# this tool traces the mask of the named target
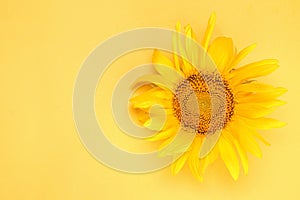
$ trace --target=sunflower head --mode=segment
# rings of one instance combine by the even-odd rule
[[[277,107],[285,103],[277,99],[281,95],[287,91],[283,88],[270,86],[257,81],[255,79],[269,74],[279,67],[278,61],[274,59],[266,59],[240,66],[240,62],[255,48],[255,44],[249,46],[236,53],[232,38],[218,37],[210,43],[211,36],[215,25],[216,17],[213,13],[210,18],[202,41],[200,45],[216,66],[218,70],[206,70],[207,64],[202,68],[193,64],[198,62],[203,63],[205,59],[187,39],[184,44],[175,33],[173,41],[174,52],[180,51],[180,55],[174,53],[171,59],[156,49],[153,54],[153,61],[154,67],[158,73],[153,79],[149,79],[151,83],[144,88],[143,92],[131,98],[130,103],[140,121],[145,127],[150,128],[150,121],[156,121],[149,118],[150,109],[158,103],[163,107],[167,116],[163,127],[152,137],[147,139],[154,141],[162,141],[161,148],[170,144],[175,137],[178,129],[190,130],[196,134],[188,148],[176,149],[167,153],[176,155],[181,152],[180,157],[171,165],[172,173],[177,174],[185,164],[188,164],[194,176],[201,181],[206,168],[219,157],[223,160],[234,180],[238,178],[240,169],[239,158],[244,171],[248,174],[248,152],[260,158],[262,154],[257,139],[269,145],[257,131],[281,127],[285,124],[272,118],[265,117]],[[186,26],[184,30],[185,38],[195,41],[195,34],[190,26]],[[181,24],[176,23],[176,33],[181,33]],[[158,113],[155,119],[161,119]]]

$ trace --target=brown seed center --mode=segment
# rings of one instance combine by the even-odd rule
[[[205,80],[203,78],[200,74],[194,74],[185,79],[180,82],[175,90],[175,93],[173,97],[173,109],[175,117],[177,117],[184,127],[189,128],[195,130],[200,134],[207,134],[210,132],[214,132],[223,129],[225,126],[231,119],[234,113],[234,100],[233,95],[225,80],[221,80],[215,79],[213,74],[206,75]],[[210,81],[209,85],[214,87],[215,97],[219,97],[221,98],[225,96],[225,106],[223,105],[224,100],[216,98],[212,101],[210,93],[206,81]],[[212,102],[213,102],[215,107],[219,112],[218,112],[212,116]],[[221,94],[225,91],[225,95]],[[210,120],[213,116],[214,120]],[[224,117],[223,112],[225,115],[225,120]]]

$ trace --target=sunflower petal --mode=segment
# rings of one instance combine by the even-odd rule
[[[168,58],[162,54],[162,52],[156,49],[155,49],[153,53],[152,60],[153,63],[156,63],[171,67],[174,67],[174,65],[172,61]]]
[[[266,145],[269,146],[270,146],[270,144],[267,140],[263,138],[263,136],[256,131],[254,129],[253,134],[254,136]]]
[[[159,156],[164,156],[173,155],[178,153],[182,153],[188,150],[193,141],[195,137],[195,134],[192,133],[182,129],[178,129],[176,132],[174,139],[172,136],[173,141],[170,142],[159,151]]]
[[[255,141],[254,132],[256,131],[250,128],[241,121],[239,119],[239,121],[235,123],[238,123],[238,125],[235,131],[238,133],[238,138],[242,147],[249,152],[255,156],[260,158],[262,157],[262,153],[260,148],[256,140]]]
[[[182,80],[182,74],[180,70],[178,73],[174,67],[173,63],[158,50],[154,50],[152,61],[154,65],[153,65],[156,71],[169,81],[176,84],[181,78]]]
[[[173,43],[175,43],[174,47],[175,55],[177,52],[178,56],[177,54],[176,63],[178,59],[179,65],[179,67],[185,76],[186,77],[190,76],[195,70],[194,69],[194,68],[187,59],[189,58],[187,54],[187,51],[190,49],[184,48],[183,44],[183,40],[189,40],[190,44],[192,41],[191,41],[188,36],[183,35],[181,32],[181,27],[180,23],[177,23],[176,26],[176,30],[175,37]],[[181,64],[180,65],[180,60],[183,63]]]
[[[228,66],[224,69],[224,73],[227,73],[239,64],[241,60],[243,60],[256,46],[256,44],[253,44],[249,46],[240,51],[235,57],[230,64],[231,65],[226,65]]]
[[[133,84],[133,88],[138,86],[140,84],[146,82],[152,83],[163,89],[164,89],[168,90],[173,91],[175,86],[176,86],[175,83],[172,82],[163,78],[163,77],[157,74],[150,74],[142,76],[136,80]]]
[[[229,64],[233,58],[234,54],[234,47],[233,42],[231,38],[221,37],[219,37],[215,39],[209,47],[208,52],[212,59],[213,59],[219,70],[220,71],[222,72],[225,67],[229,65]]]
[[[218,143],[221,159],[223,160],[226,166],[234,180],[238,180],[237,179],[239,175],[239,162],[234,149],[232,145],[228,139],[221,135],[220,139]]]
[[[279,121],[275,119],[270,118],[266,118],[262,117],[264,118],[258,118],[254,119],[248,118],[242,118],[245,123],[251,127],[255,129],[262,130],[266,130],[274,128],[278,128],[282,127],[286,125],[286,123]]]
[[[241,162],[243,167],[244,172],[247,176],[249,170],[248,157],[246,151],[244,150],[239,142],[235,140],[234,143],[235,146],[238,153],[240,157]]]
[[[286,102],[281,100],[270,100],[266,101],[259,99],[251,98],[251,100],[247,101],[249,99],[242,98],[240,98],[236,101],[240,104],[238,105],[241,106],[245,104],[248,105],[249,103],[247,102],[252,102],[251,105],[256,105],[261,106],[267,108],[271,108],[281,106],[286,104]]]
[[[179,127],[173,127],[171,128],[165,129],[161,131],[155,135],[146,139],[146,140],[151,141],[157,141],[166,139],[171,137],[175,135],[178,128]]]
[[[233,88],[235,92],[235,93],[242,92],[263,92],[268,91],[273,89],[275,88],[271,85],[261,83],[254,81],[252,82],[251,82],[243,84],[237,85],[237,86]]]
[[[192,173],[199,181],[203,181],[203,177],[201,171],[202,173],[202,169],[200,165],[200,161],[198,157],[201,145],[203,141],[203,137],[197,135],[191,146],[190,155],[188,161],[188,163]]]
[[[232,133],[232,131],[229,127],[229,130],[227,125],[227,128],[223,129],[222,133],[224,136],[225,137],[229,138],[231,142],[233,142],[234,145],[240,158],[243,168],[245,174],[247,175],[248,173],[248,166],[249,168],[248,161],[248,157],[246,152],[243,148],[239,142],[239,141],[233,136],[237,134],[236,133]]]
[[[180,71],[180,60],[178,55],[179,53],[178,46],[177,33],[174,33],[172,37],[172,42],[173,50],[175,53],[173,54],[174,62],[175,67],[177,71]],[[176,27],[175,25],[175,30],[176,30],[180,29],[181,25],[180,22],[177,22]]]
[[[189,157],[188,161],[189,167],[193,175],[198,181],[202,182],[203,180],[203,175],[201,174],[200,167],[200,162],[198,158],[199,157],[191,156],[193,157]]]
[[[204,138],[203,143],[201,147],[201,150],[199,156],[200,159],[205,157],[210,153],[217,143],[221,134],[221,131],[219,130],[214,133],[215,134],[208,135]]]
[[[150,116],[152,117],[148,119],[143,125],[145,127],[151,130],[159,131],[163,129],[165,121],[166,121],[166,117],[164,116]]]
[[[187,152],[185,153],[181,156],[173,163],[172,163],[171,167],[171,171],[173,175],[179,174],[178,173],[182,168],[186,162],[188,158],[188,154]]]
[[[197,46],[196,47],[197,42],[195,40],[195,35],[190,25],[189,25],[185,27],[186,40],[185,45],[186,43],[186,49],[187,55],[193,65],[198,64],[198,60],[197,59],[199,56],[199,54]]]
[[[198,43],[196,42],[194,33],[190,25],[189,25],[185,27],[186,41],[185,40],[186,48],[186,52],[189,60],[183,64],[185,65],[183,70],[187,77],[191,75],[196,73],[197,71],[194,66],[200,65],[199,64],[199,59],[200,55]]]
[[[185,67],[188,68],[188,62],[186,61],[187,57],[186,51],[182,43],[183,43],[183,39],[186,38],[181,32],[181,24],[178,22],[175,27],[176,31],[173,36],[173,44],[174,58],[175,66],[177,70],[178,71],[182,71],[185,75],[186,73],[184,72],[188,70],[188,69],[183,68]],[[180,63],[182,62],[183,64]],[[183,71],[184,69],[185,71]]]
[[[254,103],[245,103],[241,104],[236,104],[235,107],[235,112],[237,115],[246,117],[251,118],[258,118],[263,117],[273,112],[274,109],[266,107],[262,105]]]
[[[149,113],[146,111],[142,109],[134,108],[133,108],[132,104],[129,108],[131,113],[132,113],[133,118],[139,125],[143,125],[148,119],[149,121]]]
[[[216,14],[214,13],[213,12],[209,19],[206,31],[205,32],[202,43],[204,50],[207,50],[208,48],[209,42],[211,38],[213,30],[214,30],[214,28],[216,21]]]
[[[270,93],[274,92],[278,93],[283,94],[288,91],[287,90],[287,89],[281,87],[277,87],[277,88],[271,85],[261,83],[254,81],[248,83],[237,85],[237,86],[233,88],[235,93],[244,92],[248,92],[265,93]]]
[[[266,90],[263,92],[240,92],[235,94],[235,98],[236,98],[241,102],[264,101],[268,101],[273,100],[277,98],[283,94],[287,91],[285,88],[274,88],[272,89]]]
[[[159,87],[154,87],[132,98],[131,99],[132,103],[134,101],[143,101],[148,99],[149,97],[163,99],[167,100],[171,100],[173,95],[172,94],[170,91],[162,89]]]
[[[217,147],[215,148],[213,148],[207,156],[202,159],[200,159],[200,164],[201,172],[204,173],[209,165],[213,163],[218,157],[219,151]]]
[[[236,85],[241,83],[252,78],[254,78],[267,75],[271,73],[277,69],[279,67],[278,62],[277,60],[271,59],[267,59],[265,60],[264,60],[252,63],[244,66],[235,70],[234,70],[228,75],[231,83],[231,85],[236,86]]]
[[[133,108],[139,108],[143,109],[152,107],[153,105],[157,104],[161,105],[166,108],[170,108],[172,107],[171,98],[172,98],[171,93],[158,87],[156,87],[151,89],[146,92],[134,97],[130,99],[130,103],[132,104]]]

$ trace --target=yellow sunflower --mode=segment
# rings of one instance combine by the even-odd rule
[[[218,116],[212,116],[209,89],[205,79],[205,74],[200,73],[189,63],[184,59],[174,53],[172,60],[160,51],[155,50],[153,56],[153,63],[170,67],[183,77],[180,79],[165,72],[159,67],[154,67],[160,75],[168,80],[172,80],[176,86],[174,92],[162,86],[155,81],[151,84],[144,86],[140,93],[130,99],[131,105],[135,111],[135,114],[144,127],[150,128],[151,120],[154,121],[149,116],[150,108],[157,104],[159,104],[163,106],[167,115],[164,125],[157,134],[148,139],[154,141],[162,141],[161,147],[164,147],[173,140],[180,126],[184,128],[194,129],[196,133],[191,144],[171,166],[172,174],[177,174],[186,163],[190,168],[192,173],[198,180],[202,181],[204,173],[208,166],[216,160],[219,156],[224,162],[234,180],[238,179],[240,168],[239,159],[246,175],[248,172],[248,160],[247,151],[255,156],[261,157],[262,153],[257,140],[269,145],[257,131],[281,127],[286,124],[271,118],[264,117],[269,114],[277,107],[285,103],[277,99],[281,95],[286,92],[286,89],[279,87],[275,87],[252,80],[255,78],[269,74],[278,68],[278,61],[273,59],[268,59],[259,61],[242,66],[239,66],[240,61],[244,58],[254,49],[256,45],[251,45],[236,53],[232,39],[225,37],[219,37],[210,43],[210,39],[214,28],[216,19],[215,14],[211,14],[201,45],[205,52],[207,52],[217,67],[222,79],[225,97],[224,123],[217,121],[210,130],[212,134],[208,133],[213,117],[218,118]],[[189,95],[186,89],[187,85],[193,89],[198,102],[199,114],[197,119],[194,119],[196,115],[192,114],[189,102]],[[217,132],[219,132],[216,142],[208,152],[207,154],[201,155],[201,149],[206,138]],[[190,38],[195,39],[195,35],[190,26],[184,27],[184,34]],[[186,44],[185,49],[187,54],[194,55],[193,49],[190,45]],[[176,31],[181,33],[181,27],[179,23],[176,26]],[[197,120],[198,127],[192,123]]]

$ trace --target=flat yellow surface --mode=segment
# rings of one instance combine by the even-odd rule
[[[299,83],[300,22],[300,2],[295,0],[258,1],[215,1],[188,0],[180,1],[161,0],[143,1],[138,0],[122,1],[76,1],[65,1],[51,0],[41,1],[1,0],[0,7],[0,88],[1,93],[0,108],[0,200],[13,199],[124,199],[199,199],[300,199],[299,183],[300,175],[300,150],[299,105],[300,95]],[[150,26],[172,28],[177,21],[194,26],[198,38],[202,37],[209,16],[214,10],[217,14],[217,24],[213,37],[225,35],[233,38],[238,50],[254,42],[258,44],[256,50],[247,58],[248,62],[264,58],[278,58],[282,67],[263,81],[288,88],[289,92],[281,98],[289,103],[277,110],[272,116],[288,122],[288,126],[263,133],[270,143],[271,147],[262,146],[263,158],[259,159],[250,156],[249,174],[245,176],[242,172],[237,182],[233,181],[221,161],[216,163],[207,171],[204,183],[198,183],[185,168],[177,177],[171,176],[169,168],[146,175],[134,175],[117,172],[100,164],[86,151],[79,139],[74,125],[72,111],[72,95],[74,83],[81,64],[91,51],[101,42],[110,36],[133,28]],[[102,95],[106,93],[108,97],[102,96],[102,103],[96,106],[99,110],[107,104],[113,83],[119,75],[136,64],[150,60],[150,52],[115,63],[120,68],[112,68],[103,79],[100,85]],[[105,129],[114,132],[111,117],[107,117],[109,122]],[[100,120],[105,117],[97,111]],[[109,77],[114,77],[111,83]]]

